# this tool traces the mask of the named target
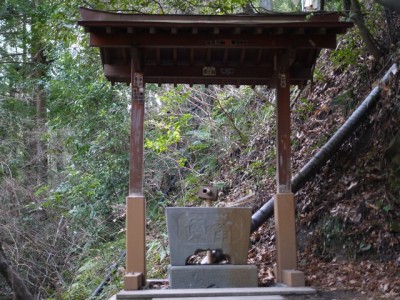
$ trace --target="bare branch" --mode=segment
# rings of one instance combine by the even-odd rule
[[[14,291],[15,299],[20,300],[27,300],[34,299],[32,295],[25,284],[25,283],[19,276],[16,271],[12,268],[7,259],[4,251],[0,240],[0,272],[3,276],[12,290]]]

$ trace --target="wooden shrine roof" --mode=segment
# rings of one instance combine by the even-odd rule
[[[312,77],[312,69],[321,48],[336,48],[336,35],[345,33],[352,23],[339,21],[339,15],[335,13],[258,14],[254,15],[157,15],[116,13],[80,8],[81,20],[77,23],[90,33],[90,46],[99,47],[105,75],[111,82],[130,82],[130,63],[132,57],[136,69],[144,74],[144,80],[148,83],[194,84],[241,85],[272,85],[275,68],[290,68],[290,84],[301,84]]]

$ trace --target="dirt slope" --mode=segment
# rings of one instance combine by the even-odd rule
[[[316,287],[320,291],[317,296],[292,299],[400,299],[400,183],[400,147],[398,130],[400,121],[400,75],[398,74],[384,87],[379,103],[366,117],[363,123],[311,182],[297,193],[297,215],[299,257],[299,268],[305,272],[307,285]],[[343,67],[331,62],[331,53],[327,51],[321,56],[317,68],[322,77],[304,90],[293,105],[293,173],[300,169],[318,150],[368,94],[374,85],[392,63],[400,60],[400,51],[392,51],[380,63],[368,56],[359,58],[359,64]],[[273,268],[275,253],[273,221],[269,221],[252,235],[252,248],[249,255],[250,260],[258,264],[261,271],[260,283],[264,285],[272,285],[274,280]],[[267,200],[273,193],[274,182],[265,180],[266,188],[262,192]]]

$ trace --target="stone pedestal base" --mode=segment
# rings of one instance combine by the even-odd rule
[[[200,288],[211,288],[244,287],[258,287],[258,273],[256,265],[219,265],[197,265],[175,266],[170,266],[168,271],[170,287],[173,289]]]
[[[146,252],[145,243],[146,245],[145,236],[146,216],[145,212],[146,208],[146,202],[144,196],[141,194],[132,194],[126,198],[126,274],[124,280],[124,290],[135,290],[139,289],[146,284]]]
[[[142,285],[143,277],[141,273],[127,273],[124,277],[124,289],[127,290],[137,290],[141,289]]]
[[[297,250],[296,241],[295,218],[295,201],[293,193],[279,193],[275,195],[274,208],[275,225],[276,235],[276,279],[278,283],[284,283],[283,278],[283,270],[297,270]]]
[[[296,270],[284,270],[282,271],[283,283],[291,287],[301,287],[305,286],[305,277],[303,272]]]

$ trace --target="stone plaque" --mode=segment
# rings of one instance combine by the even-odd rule
[[[173,266],[184,266],[188,257],[201,251],[210,250],[222,250],[223,254],[228,257],[229,263],[242,265],[247,263],[247,255],[249,244],[251,217],[251,208],[221,208],[209,207],[207,208],[166,208],[168,233],[169,237],[171,264]]]

